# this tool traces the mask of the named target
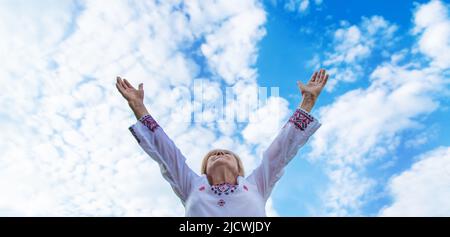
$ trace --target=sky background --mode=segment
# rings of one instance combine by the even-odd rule
[[[137,120],[115,87],[115,76],[125,76],[133,85],[144,82],[145,102],[151,113],[188,158],[187,163],[198,173],[202,156],[211,148],[220,147],[233,150],[241,156],[248,175],[259,163],[262,153],[301,101],[296,81],[306,82],[316,68],[326,68],[331,76],[311,114],[323,124],[287,167],[284,175],[275,188],[266,208],[270,216],[450,216],[450,210],[450,86],[450,18],[448,1],[356,1],[318,0],[258,1],[252,0],[184,1],[146,1],[0,0],[0,87],[0,188],[0,216],[184,216],[183,206],[161,175],[157,164],[142,151],[127,128]],[[259,119],[250,118],[247,122],[221,121],[211,112],[204,122],[179,122],[178,118],[189,116],[198,109],[183,97],[183,92],[192,92],[194,81],[199,79],[206,83],[205,101],[210,104],[222,99],[216,96],[228,86],[238,95],[252,94],[256,87],[279,87],[279,96],[272,96],[260,107],[250,99],[241,98],[224,106],[240,111],[239,104],[252,102],[249,113],[258,115]]]

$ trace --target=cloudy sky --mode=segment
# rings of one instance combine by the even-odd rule
[[[297,80],[306,82],[313,71],[323,66],[332,74],[312,113],[323,124],[287,168],[284,176],[277,185],[267,206],[268,215],[277,216],[450,216],[450,210],[450,43],[450,3],[446,1],[399,1],[275,0],[267,1],[245,0],[134,1],[66,0],[0,0],[0,139],[0,216],[184,216],[183,206],[160,175],[159,168],[140,148],[127,129],[136,119],[115,87],[115,76],[124,76],[133,84],[144,83],[145,102],[149,110],[188,158],[188,163],[195,171],[199,170],[201,158],[211,148],[220,147],[231,149],[242,156],[248,174],[259,163],[261,154],[301,100],[296,84]],[[253,95],[256,87],[268,88],[270,97],[263,103],[247,107],[248,119],[241,121],[222,121],[206,110],[204,121],[179,119],[193,115],[197,108],[185,95],[192,92],[196,81],[201,81],[207,88],[203,99],[209,104],[220,99],[217,95],[229,88],[238,95]],[[239,112],[241,102],[255,102],[244,98],[226,102],[225,106]]]

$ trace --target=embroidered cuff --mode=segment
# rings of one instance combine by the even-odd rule
[[[157,123],[151,115],[147,114],[148,115],[145,115],[139,119],[140,122],[153,132],[154,132],[157,127],[159,127],[158,123]]]
[[[289,120],[289,122],[293,123],[297,128],[303,131],[308,127],[308,125],[314,121],[314,117],[312,117],[309,113],[304,110],[300,108],[297,108],[297,109],[294,114],[293,114]]]

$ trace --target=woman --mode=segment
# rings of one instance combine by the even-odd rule
[[[265,207],[267,201],[275,184],[283,174],[284,168],[311,136],[321,125],[316,118],[309,114],[328,79],[327,72],[323,69],[314,73],[307,85],[297,82],[303,98],[301,104],[281,130],[275,139],[263,154],[262,163],[248,176],[244,178],[244,168],[239,156],[230,151],[222,149],[212,150],[204,157],[201,168],[201,177],[187,166],[185,157],[159,125],[148,112],[143,102],[144,96],[143,83],[136,89],[125,79],[117,78],[116,87],[126,100],[133,111],[138,121],[128,128],[144,151],[157,162],[160,166],[163,177],[167,180],[184,205],[187,216],[266,216]]]

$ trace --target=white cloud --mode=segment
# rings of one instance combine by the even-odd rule
[[[372,84],[366,89],[356,89],[348,92],[339,97],[330,105],[320,109],[321,119],[328,121],[317,134],[314,144],[318,149],[313,151],[313,155],[319,155],[323,152],[332,155],[335,164],[350,163],[361,166],[361,160],[355,159],[373,153],[372,148],[379,151],[395,140],[395,134],[400,130],[407,128],[420,126],[415,120],[416,116],[434,111],[439,103],[433,98],[432,93],[441,92],[439,86],[445,82],[440,72],[433,69],[417,69],[406,66],[396,66],[388,64],[384,64],[377,67],[370,77]],[[336,143],[333,141],[341,141]]]
[[[349,216],[362,215],[356,210],[364,204],[364,198],[368,191],[375,185],[373,180],[362,176],[350,166],[342,166],[338,168],[327,170],[328,178],[332,181],[327,191],[321,196],[321,200],[324,204],[323,210],[318,211],[317,215],[326,216]]]
[[[6,190],[0,197],[0,215],[87,216],[168,216],[184,214],[182,206],[160,174],[159,168],[139,147],[126,128],[136,120],[114,86],[115,75],[125,76],[134,84],[143,81],[148,108],[189,158],[188,162],[196,172],[203,154],[213,146],[222,146],[233,149],[242,156],[250,169],[259,161],[249,146],[241,145],[235,124],[209,126],[204,124],[172,123],[175,112],[187,112],[190,108],[174,106],[186,102],[174,86],[189,88],[195,78],[200,77],[200,66],[213,75],[213,82],[243,85],[241,91],[248,85],[255,85],[256,71],[253,66],[257,53],[256,44],[264,34],[265,14],[260,3],[250,0],[236,2],[226,1],[155,2],[151,1],[113,1],[106,6],[100,1],[84,1],[77,4],[73,1],[61,1],[56,4],[46,2],[30,5],[28,1],[2,1],[0,9],[0,53],[10,56],[0,64],[2,92],[0,103],[1,135],[0,185]],[[196,57],[202,57],[208,64],[200,65]],[[269,213],[277,213],[269,207]]]
[[[388,189],[393,199],[392,203],[381,210],[379,214],[382,216],[449,216],[450,214],[450,182],[450,147],[440,147],[419,156],[414,164],[407,170],[392,178],[389,183]]]
[[[411,148],[415,149],[425,144],[426,144],[432,140],[436,140],[434,139],[438,137],[439,129],[439,128],[437,125],[433,125],[429,127],[424,131],[415,135],[412,138],[405,141],[405,147],[407,148]]]
[[[295,12],[304,13],[308,11],[308,9],[310,9],[312,5],[310,2],[310,0],[286,0],[288,1],[284,1],[284,9],[290,12]],[[323,1],[321,0],[314,0],[315,5],[317,6],[321,5]]]
[[[363,17],[360,25],[354,25],[348,26],[348,23],[344,22],[343,27],[334,31],[333,37],[332,50],[324,54],[324,61],[323,66],[328,67],[332,78],[327,85],[326,90],[331,92],[339,82],[353,82],[363,75],[364,69],[361,64],[372,55],[373,55],[374,51],[383,49],[388,46],[392,42],[397,26],[390,23],[380,16],[373,16],[369,18]]]
[[[275,137],[279,130],[288,119],[285,115],[289,115],[288,104],[285,100],[278,97],[273,97],[268,100],[266,105],[261,107],[254,112],[248,124],[242,131],[243,138],[250,144],[262,145],[263,147],[267,147]]]
[[[417,118],[429,114],[437,109],[439,102],[431,94],[440,92],[439,87],[443,84],[443,79],[439,72],[428,69],[411,69],[406,67],[394,66],[386,64],[378,67],[371,75],[372,84],[366,89],[356,89],[348,92],[338,98],[331,104],[320,109],[320,119],[324,122],[321,129],[316,133],[311,143],[312,149],[311,156],[316,158],[320,157],[327,163],[329,175],[332,183],[327,195],[326,206],[331,209],[329,214],[356,214],[362,202],[355,202],[354,199],[362,199],[364,193],[370,190],[373,181],[364,176],[364,167],[380,159],[393,152],[399,144],[401,138],[400,133],[409,129],[418,129],[423,128]],[[353,172],[343,172],[336,181],[334,174],[338,169],[349,169]]]
[[[414,17],[414,22],[416,25],[416,30],[421,30],[425,28],[431,27],[435,25],[448,20],[448,11],[445,5],[441,1],[435,0],[433,0],[429,2],[430,3],[419,5],[416,11]]]
[[[299,6],[299,10],[301,11],[305,11],[308,7],[309,5],[309,1],[308,0],[305,0],[301,1],[301,2]]]
[[[238,5],[243,5],[233,13],[233,17],[222,23],[220,28],[211,34],[206,35],[205,39],[205,43],[201,46],[201,50],[207,59],[210,67],[215,73],[224,79],[226,83],[232,85],[238,80],[247,80],[255,77],[256,71],[247,65],[253,65],[256,61],[256,43],[265,35],[265,31],[262,25],[265,21],[265,12],[261,10],[259,3],[252,1],[241,3],[240,1]],[[229,0],[229,5],[237,5]],[[229,34],[232,30],[236,34]],[[250,31],[252,34],[245,34]]]
[[[450,66],[450,44],[450,18],[448,14],[448,6],[440,1],[434,0],[427,4],[420,5],[416,11],[414,21],[416,25],[414,32],[419,35],[421,39],[418,43],[419,51],[431,58],[433,65],[443,68],[449,68]]]

